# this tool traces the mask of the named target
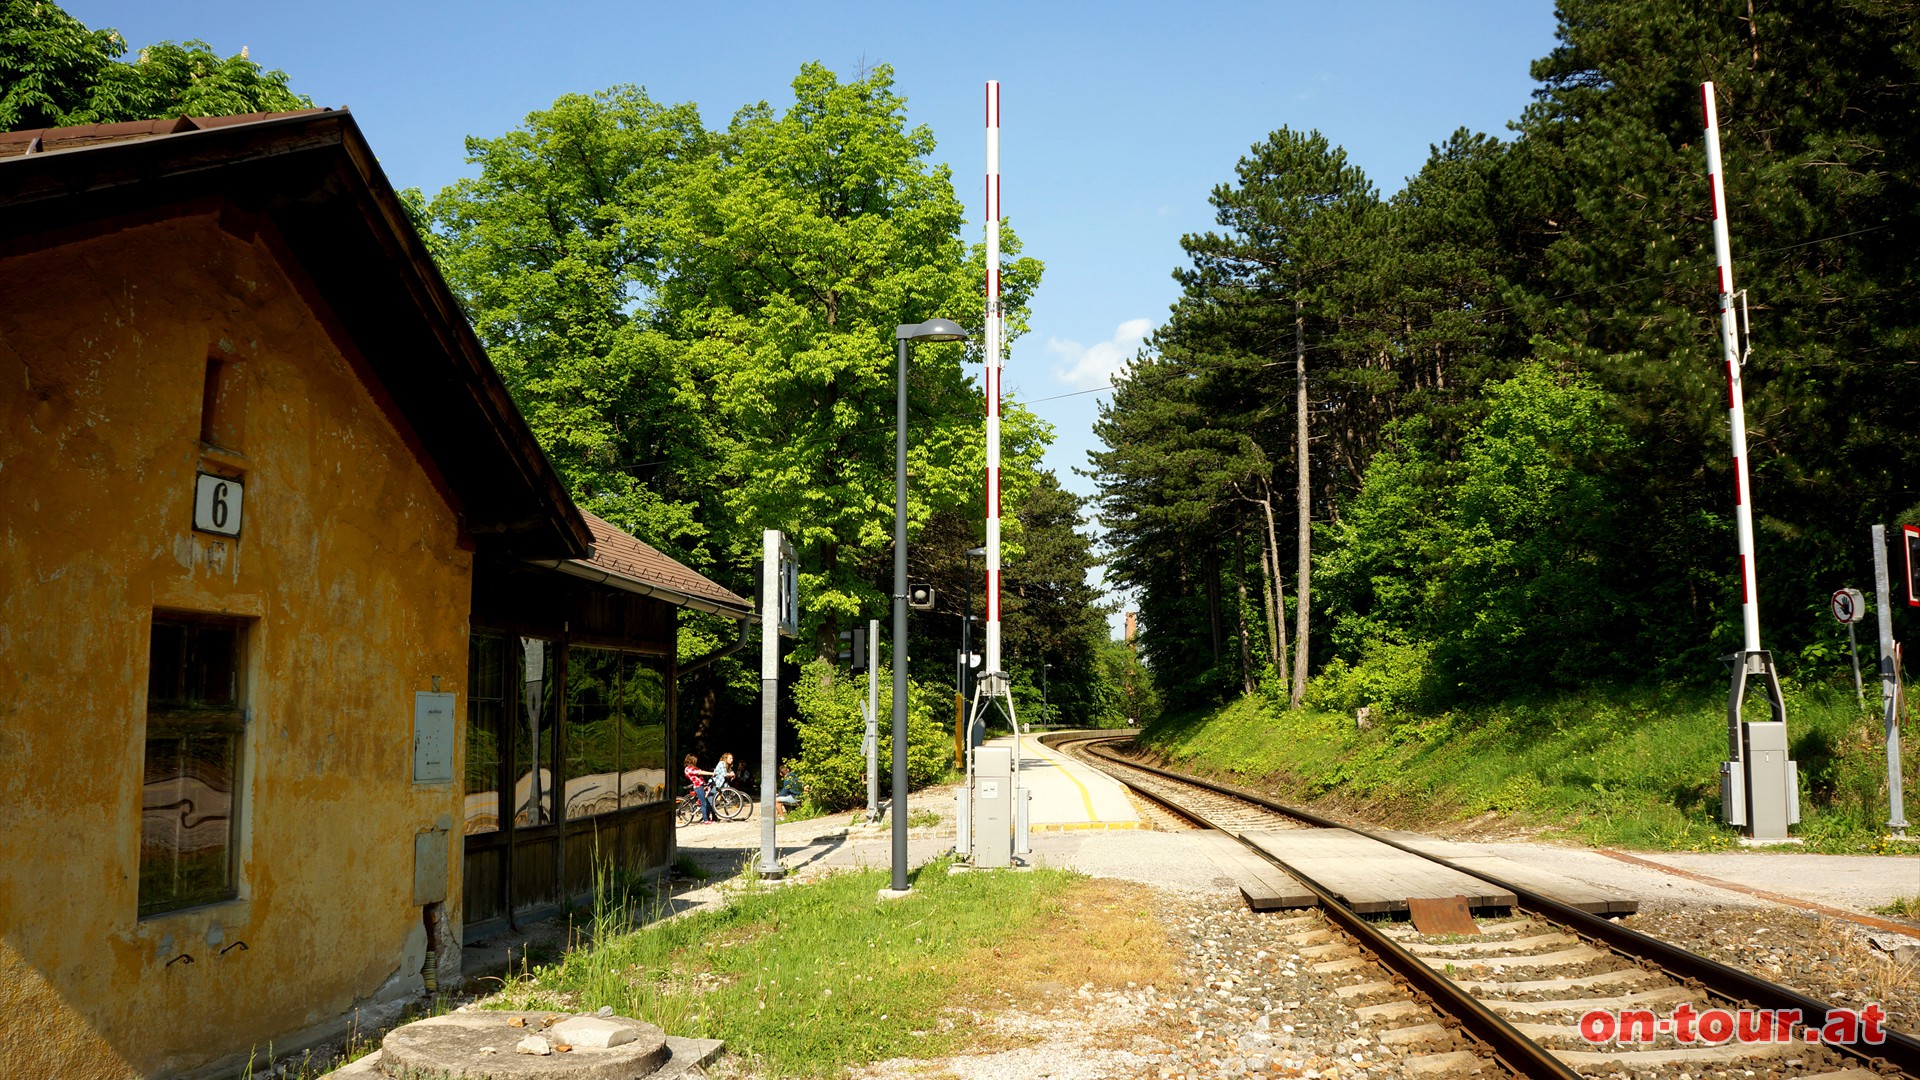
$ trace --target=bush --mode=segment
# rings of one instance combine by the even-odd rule
[[[866,796],[866,766],[863,752],[865,680],[852,678],[821,660],[806,664],[794,685],[800,753],[792,768],[805,789],[809,802],[826,809],[864,804]],[[920,788],[943,777],[951,762],[953,734],[940,719],[947,714],[935,708],[936,692],[910,680],[908,699],[908,780],[910,788]],[[879,752],[883,790],[890,790],[892,680],[884,679],[879,687]]]
[[[1351,715],[1361,707],[1372,707],[1378,719],[1410,713],[1421,701],[1426,690],[1432,646],[1425,643],[1405,644],[1377,639],[1366,645],[1358,665],[1350,665],[1340,657],[1332,661],[1310,682],[1304,700],[1308,707]]]

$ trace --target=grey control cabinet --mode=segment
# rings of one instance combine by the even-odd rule
[[[981,746],[974,750],[973,788],[970,803],[972,823],[970,840],[974,866],[984,868],[1002,868],[1011,866],[1014,798],[1011,750],[1004,747]]]
[[[1749,835],[1755,840],[1787,840],[1790,826],[1799,822],[1797,762],[1790,760],[1785,722],[1746,722],[1743,727],[1749,786],[1746,796]]]

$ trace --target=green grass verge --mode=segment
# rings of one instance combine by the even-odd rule
[[[1060,899],[1078,876],[1046,869],[1016,874],[949,874],[943,861],[916,872],[910,897],[882,902],[876,895],[889,882],[884,870],[839,874],[814,882],[771,888],[748,884],[723,906],[634,929],[610,904],[598,904],[595,941],[511,985],[496,1004],[502,1008],[591,1010],[602,1006],[661,1026],[672,1035],[726,1039],[730,1051],[756,1059],[764,1070],[780,1076],[832,1076],[853,1065],[899,1056],[933,1057],[954,1052],[976,1036],[965,1024],[939,1023],[942,1009],[967,987],[968,975],[988,967],[979,955],[1058,913]]]
[[[1211,713],[1163,718],[1142,734],[1142,742],[1183,766],[1302,799],[1328,798],[1375,820],[1415,826],[1465,821],[1493,812],[1518,825],[1590,844],[1664,850],[1708,850],[1734,845],[1738,833],[1719,822],[1718,767],[1726,752],[1725,695],[1664,689],[1618,689],[1475,708],[1433,716],[1402,716],[1358,732],[1352,716],[1280,708],[1257,693]],[[1850,686],[1843,691],[1820,687],[1791,689],[1786,697],[1792,753],[1800,768],[1803,821],[1793,830],[1810,852],[1898,853],[1886,838],[1887,801],[1884,746],[1878,714],[1858,708]],[[1920,756],[1913,731],[1902,733],[1909,779]]]
[[[1873,908],[1877,913],[1910,920],[1920,920],[1920,895],[1897,897],[1888,904]]]

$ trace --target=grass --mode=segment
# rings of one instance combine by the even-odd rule
[[[1709,850],[1732,846],[1739,833],[1719,822],[1718,768],[1727,751],[1724,695],[1659,688],[1597,691],[1423,716],[1393,717],[1362,733],[1347,715],[1279,709],[1257,694],[1210,713],[1164,718],[1142,734],[1142,741],[1182,766],[1397,824],[1428,827],[1483,818],[1597,845],[1663,850]],[[1890,853],[1902,850],[1886,837],[1885,757],[1878,714],[1857,707],[1851,689],[1815,687],[1790,688],[1787,703],[1793,757],[1799,762],[1803,820],[1794,830],[1807,852]],[[1914,731],[1903,738],[1909,778],[1920,760]]]
[[[1920,921],[1920,895],[1898,897],[1887,904],[1874,908],[1877,913],[1909,920]]]
[[[915,874],[912,896],[888,902],[876,898],[887,879],[884,871],[848,873],[769,889],[748,878],[725,905],[636,929],[623,909],[599,903],[592,943],[513,983],[494,1003],[503,1008],[588,1010],[610,1005],[616,1013],[647,1020],[676,1035],[717,1038],[775,1076],[832,1076],[853,1065],[894,1057],[928,1058],[979,1046],[980,1032],[967,1011],[990,1008],[1019,986],[1041,995],[1050,987],[1166,982],[1173,970],[1165,934],[1151,916],[1144,889],[1043,869],[1021,874],[952,874],[938,861]]]

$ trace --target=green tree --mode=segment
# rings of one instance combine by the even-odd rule
[[[636,87],[618,87],[593,95],[565,95],[505,136],[467,139],[468,160],[481,171],[442,190],[428,208],[438,259],[531,427],[582,504],[703,571],[726,563],[709,545],[722,479],[709,383],[690,362],[656,296],[672,269],[665,251],[679,207],[680,189],[714,151],[693,105],[661,106]]]
[[[672,240],[674,271],[657,296],[689,361],[710,388],[727,478],[725,508],[741,527],[733,536],[734,558],[757,549],[760,527],[786,528],[803,563],[802,592],[817,655],[833,656],[836,630],[883,606],[893,515],[894,326],[939,315],[976,327],[981,321],[984,265],[960,238],[962,211],[947,170],[927,162],[935,144],[927,128],[906,126],[905,101],[893,91],[891,68],[881,64],[860,80],[843,83],[818,64],[808,64],[793,82],[795,102],[780,115],[764,104],[742,110],[719,140],[722,148],[686,179]],[[984,474],[980,390],[963,374],[961,345],[922,345],[910,349],[909,529],[916,533],[938,510],[978,505]],[[1021,497],[1045,435],[1027,414],[1013,412],[1005,428],[1010,501]],[[1041,268],[1009,237],[1003,291],[1012,332],[1018,333]]]
[[[1699,86],[1708,79],[1717,86],[1737,287],[1746,289],[1753,318],[1753,355],[1744,372],[1762,617],[1773,648],[1789,653],[1810,639],[1814,624],[1796,616],[1834,588],[1865,577],[1865,527],[1915,502],[1920,455],[1904,405],[1920,388],[1911,357],[1920,327],[1912,246],[1919,233],[1920,53],[1906,29],[1920,24],[1920,4],[1879,2],[1694,5],[1665,0],[1567,0],[1560,7],[1559,47],[1533,67],[1541,88],[1520,129],[1512,187],[1531,194],[1537,271],[1521,304],[1529,331],[1591,351],[1581,360],[1624,405],[1640,455],[1614,464],[1635,527],[1635,557],[1620,564],[1620,586],[1646,600],[1638,654],[1697,671],[1738,638],[1723,367],[1720,363]]]
[[[764,103],[741,110],[723,132],[705,129],[693,105],[663,106],[634,86],[563,97],[510,133],[467,142],[479,175],[411,205],[431,229],[428,241],[541,442],[584,505],[742,591],[751,592],[764,527],[782,528],[793,538],[802,569],[803,652],[832,657],[836,632],[885,609],[890,586],[893,503],[894,325],[940,315],[978,326],[985,251],[961,240],[961,211],[947,172],[930,164],[931,133],[911,126],[885,66],[846,84],[816,64],[794,79],[794,101],[781,112]],[[977,539],[984,498],[983,398],[958,346],[917,346],[910,376],[910,557],[917,575],[952,562],[954,606],[969,586],[956,564]],[[1051,429],[1012,402],[1004,411],[1003,497],[1010,512],[1041,487],[1038,459]],[[1011,332],[1024,331],[1027,301],[1042,271],[1005,229],[1004,292]],[[682,621],[703,652],[731,633],[698,616]],[[719,662],[711,675],[737,700],[752,684],[731,661]],[[1010,573],[1022,557],[1020,518],[1011,514],[1005,539]]]
[[[1230,304],[1253,309],[1245,318],[1267,339],[1266,356],[1284,355],[1280,327],[1290,328],[1294,378],[1293,449],[1296,525],[1296,600],[1291,701],[1297,708],[1310,668],[1312,518],[1314,503],[1307,348],[1309,318],[1320,324],[1338,321],[1344,312],[1343,272],[1368,241],[1379,199],[1367,177],[1318,132],[1300,133],[1282,127],[1252,149],[1236,166],[1237,183],[1216,186],[1211,197],[1222,232],[1183,237],[1182,244],[1194,267],[1175,274],[1189,292],[1225,294]]]
[[[127,51],[126,41],[113,29],[91,30],[49,0],[0,0],[0,131],[186,116],[206,116],[312,108],[311,100],[290,90],[285,72],[264,69],[243,53],[222,59],[205,41],[161,42],[142,49],[132,64],[118,61]]]
[[[795,725],[801,747],[793,767],[811,801],[822,807],[838,808],[856,805],[865,800],[864,715],[865,681],[838,677],[827,661],[815,660],[803,665],[792,685],[796,708]],[[938,705],[946,696],[914,679],[908,685],[907,768],[909,786],[917,789],[944,777],[951,763],[952,736],[943,719],[947,713]],[[884,763],[892,759],[892,680],[883,678],[879,682],[879,760]]]

